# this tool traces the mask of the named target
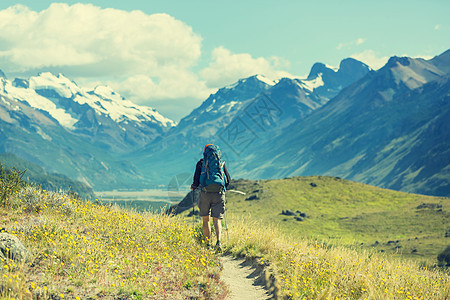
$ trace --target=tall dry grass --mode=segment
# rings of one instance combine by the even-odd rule
[[[5,231],[18,237],[29,250],[30,256],[26,262],[19,263],[9,259],[2,261],[0,275],[1,297],[20,299],[102,298],[107,299],[169,299],[192,298],[219,299],[226,296],[227,291],[220,279],[220,256],[202,246],[200,237],[193,232],[191,220],[158,214],[142,213],[123,209],[117,206],[106,206],[77,200],[64,193],[52,193],[33,187],[27,186],[8,197],[8,205],[0,208],[1,223]],[[238,256],[257,257],[273,275],[276,294],[279,298],[296,299],[446,299],[450,297],[449,274],[437,269],[432,270],[422,268],[409,261],[400,261],[386,255],[307,239],[294,240],[281,233],[277,228],[269,227],[253,218],[229,218],[229,240],[225,239],[228,233],[223,234],[226,250]]]
[[[281,298],[304,299],[448,299],[450,295],[450,278],[448,272],[437,269],[430,270],[419,266],[408,260],[401,260],[378,253],[355,249],[345,246],[330,245],[324,242],[318,242],[310,239],[294,240],[283,235],[275,228],[269,228],[261,223],[249,217],[231,220],[229,226],[229,240],[227,244],[227,250],[237,255],[246,255],[259,258],[271,271],[275,278],[277,294]]]
[[[124,210],[117,206],[106,206],[74,199],[63,193],[52,193],[28,186],[9,197],[9,206],[0,208],[1,223],[5,231],[18,237],[30,252],[27,262],[18,263],[10,259],[2,260],[0,276],[1,297],[21,299],[101,298],[112,299],[166,299],[192,297],[219,298],[226,294],[226,290],[219,281],[220,262],[218,256],[193,239],[193,230],[179,218]]]

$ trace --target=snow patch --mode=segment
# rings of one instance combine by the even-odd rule
[[[262,75],[258,74],[259,75],[252,76],[247,78],[241,79],[234,83],[226,86],[224,88],[228,89],[232,89],[239,85],[239,84],[244,83],[250,78],[255,78],[261,82],[262,82],[270,86],[274,86],[277,82],[266,77]]]
[[[5,88],[6,80],[4,78],[0,78],[0,92],[4,92]]]
[[[339,71],[339,67],[335,67],[327,64],[324,65],[329,69],[333,70],[334,72],[338,72]]]
[[[46,111],[63,126],[73,130],[73,126],[78,120],[75,119],[63,109],[56,106],[53,102],[48,99],[37,94],[35,90],[31,89],[27,89],[14,87],[10,81],[7,81],[5,88],[6,92],[19,101],[28,103],[28,105],[36,109],[40,109]]]
[[[72,81],[60,74],[56,76],[48,72],[44,72],[35,77],[31,77],[29,81],[29,88],[23,88],[15,87],[10,80],[1,80],[5,82],[5,92],[22,102],[27,102],[31,107],[46,111],[63,126],[69,129],[74,129],[74,124],[78,121],[76,116],[73,112],[70,114],[64,109],[60,107],[58,101],[39,95],[35,90],[53,90],[61,97],[75,102],[81,105],[86,104],[94,110],[97,114],[109,116],[114,121],[118,123],[120,122],[133,121],[138,123],[147,122],[157,124],[164,127],[171,127],[177,125],[174,121],[164,117],[154,109],[149,107],[137,105],[130,101],[125,99],[108,86],[98,86],[92,91],[85,90],[79,87]]]
[[[120,101],[124,99],[118,93],[114,92],[112,88],[108,86],[97,86],[94,90],[93,92],[97,95],[98,95],[105,99],[110,99],[116,101]]]
[[[256,75],[256,78],[260,81],[266,83],[268,85],[272,86],[276,84],[276,82],[267,78],[262,75]]]
[[[298,80],[300,81],[300,85],[305,89],[311,92],[312,92],[317,88],[324,85],[324,83],[322,77],[322,73],[319,73],[317,77],[311,80]]]
[[[128,124],[128,121],[158,123],[165,127],[171,127],[177,124],[173,121],[164,117],[155,110],[149,107],[137,105],[130,101],[125,99],[119,94],[113,91],[111,87],[107,86],[97,86],[93,91],[80,93],[75,96],[74,101],[80,104],[86,104],[95,110],[97,114],[103,114],[109,116],[113,121]]]
[[[49,72],[44,72],[36,76],[30,78],[29,83],[29,87],[34,90],[52,90],[56,92],[60,96],[64,98],[70,98],[78,92],[81,92],[81,90],[75,83],[71,81],[67,78],[60,74],[56,76]]]
[[[242,81],[238,81],[232,84],[228,85],[227,85],[223,88],[226,89],[233,89]]]
[[[230,102],[225,104],[219,107],[218,110],[222,112],[223,113],[229,113],[233,107],[237,104],[239,104],[239,102],[237,101],[232,101]]]
[[[36,131],[43,139],[48,141],[52,141],[52,138],[43,131],[39,126],[35,126]]]

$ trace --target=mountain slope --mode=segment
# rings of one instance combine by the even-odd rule
[[[286,176],[324,174],[342,177],[387,188],[436,195],[450,195],[449,180],[449,84],[450,50],[430,60],[393,56],[384,67],[377,71],[371,71],[366,65],[353,59],[343,59],[338,69],[316,63],[306,79],[283,78],[275,83],[259,75],[243,79],[214,93],[176,125],[152,109],[134,105],[103,85],[89,92],[63,76],[44,73],[26,80],[18,78],[11,82],[0,73],[0,151],[13,153],[44,167],[46,171],[62,173],[101,189],[114,186],[128,188],[169,183],[172,179],[185,181],[191,174],[205,144],[215,143],[221,146],[228,167],[233,177],[256,178],[281,178]]]
[[[314,64],[307,78],[308,82],[320,78],[324,85],[317,87],[316,92],[331,99],[335,96],[345,87],[353,83],[367,74],[371,70],[368,66],[352,58],[347,58],[342,60],[337,70],[322,63],[318,63]]]
[[[121,152],[128,151],[130,147],[139,147],[149,142],[166,131],[176,123],[162,116],[158,112],[151,108],[137,105],[125,99],[115,92],[109,86],[97,86],[94,90],[90,91],[80,88],[72,81],[60,74],[56,76],[47,72],[32,77],[28,80],[17,78],[13,81],[3,80],[3,89],[0,89],[0,93],[27,104],[31,107],[46,112],[66,129],[82,136],[90,142],[106,150],[110,150],[114,152]]]
[[[0,206],[2,221],[1,235],[4,241],[2,252],[9,255],[0,271],[0,285],[4,287],[3,297],[10,299],[37,298],[154,299],[183,299],[188,298],[225,299],[229,294],[222,275],[223,261],[220,254],[206,248],[201,231],[201,222],[196,223],[193,230],[191,222],[164,214],[139,213],[122,209],[116,206],[104,206],[93,203],[78,201],[65,194],[55,194],[29,187],[8,197],[10,205]],[[253,261],[252,276],[269,278],[266,283],[275,298],[307,297],[311,299],[330,298],[346,298],[377,299],[409,296],[414,299],[449,299],[448,274],[438,268],[429,268],[411,261],[392,259],[390,256],[343,246],[340,241],[329,239],[324,240],[286,235],[262,221],[230,214],[229,237],[224,245],[227,254],[247,257],[246,264]],[[21,261],[17,249],[24,249],[17,244],[25,246],[32,264]],[[291,220],[284,223],[294,223],[301,232],[301,226],[313,220],[314,215],[304,223]],[[429,208],[418,212],[425,216],[431,213]],[[16,248],[8,246],[11,240],[16,241]],[[341,198],[342,202],[351,206],[352,202]],[[425,234],[436,229],[429,225]]]
[[[40,166],[22,159],[11,153],[0,153],[0,163],[7,169],[16,168],[22,171],[26,170],[23,178],[26,182],[39,185],[43,189],[56,192],[61,191],[74,192],[81,196],[82,198],[92,200],[94,199],[94,194],[92,189],[82,182],[72,180],[64,175],[55,173],[49,174]]]
[[[146,176],[166,185],[172,177],[184,173],[190,173],[194,165],[201,155],[203,146],[212,142],[220,144],[228,165],[238,164],[242,158],[241,153],[250,143],[255,149],[265,141],[275,136],[283,134],[284,129],[297,120],[303,118],[329,101],[330,95],[334,96],[350,82],[354,82],[369,71],[368,67],[362,63],[348,58],[341,63],[342,70],[333,70],[325,66],[311,73],[307,79],[298,79],[284,78],[277,82],[272,82],[259,74],[239,81],[232,85],[221,89],[206,100],[190,114],[184,118],[162,138],[157,140],[138,152],[127,157],[134,162]],[[242,132],[245,137],[241,137]]]
[[[175,124],[150,108],[138,106],[124,99],[107,87],[98,87],[93,91],[85,91],[62,75],[55,76],[49,73],[43,73],[29,80],[17,79],[11,82],[4,77],[0,77],[0,152],[14,153],[22,158],[42,166],[48,172],[57,172],[83,182],[97,189],[109,189],[119,184],[132,187],[141,187],[147,183],[132,164],[117,158],[118,154],[135,149],[163,134]]]
[[[276,137],[262,146],[266,150],[245,158],[246,163],[237,167],[237,172],[241,177],[261,178],[272,178],[297,175],[309,175],[318,174],[338,176],[379,186],[407,191],[437,195],[449,195],[449,157],[448,152],[450,148],[449,114],[450,110],[449,79],[445,69],[434,64],[436,59],[428,61],[417,59],[392,57],[383,69],[372,72],[359,81],[345,89],[335,98],[306,118],[295,123],[287,130],[289,134]],[[449,51],[441,55],[440,60],[444,60]]]
[[[95,146],[77,135],[70,133],[45,112],[31,108],[19,101],[0,95],[0,153],[12,153],[44,168],[46,172],[63,174],[97,189],[108,189],[120,183],[132,185],[144,181],[132,164],[118,160],[110,154]]]
[[[322,176],[309,176],[274,180],[233,180],[231,187],[247,194],[227,193],[227,212],[230,221],[244,219],[249,222],[253,218],[257,219],[265,225],[275,226],[293,238],[308,237],[321,240],[337,241],[349,245],[358,244],[361,248],[383,250],[388,253],[413,258],[419,262],[426,261],[430,265],[436,262],[436,256],[447,247],[447,240],[442,238],[446,235],[450,218],[450,203],[448,198],[426,196],[389,190],[334,177]],[[253,196],[254,200],[246,200]]]
[[[194,110],[187,116],[181,120],[177,126],[170,129],[165,136],[157,139],[152,143],[142,149],[127,156],[127,159],[140,167],[140,171],[153,181],[159,184],[168,184],[172,177],[183,174],[188,177],[191,170],[197,161],[202,152],[202,145],[209,143],[220,130],[228,125],[231,119],[255,97],[260,93],[265,91],[275,84],[260,76],[253,76],[249,78],[240,80],[233,85],[219,89],[216,93],[211,95],[203,102],[201,106]]]

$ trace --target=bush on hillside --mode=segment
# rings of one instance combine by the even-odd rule
[[[450,246],[447,246],[445,250],[437,256],[438,264],[439,266],[446,267],[450,267]]]
[[[83,198],[91,200],[95,199],[94,193],[91,187],[84,183],[76,180],[74,180],[65,175],[56,173],[49,173],[41,166],[20,158],[13,154],[9,153],[0,153],[0,163],[2,163],[5,168],[10,169],[14,167],[20,170],[27,170],[23,180],[28,183],[40,186],[45,190],[57,192],[62,191],[68,191],[76,194]]]
[[[0,205],[5,207],[8,202],[9,197],[20,190],[24,183],[22,179],[26,171],[27,170],[21,171],[15,168],[11,169],[6,169],[0,162]]]

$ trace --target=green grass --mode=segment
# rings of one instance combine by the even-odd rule
[[[20,170],[26,170],[23,177],[24,180],[29,183],[39,185],[44,189],[52,191],[59,191],[61,190],[75,192],[84,198],[93,199],[94,195],[92,188],[79,181],[73,180],[66,176],[61,174],[47,172],[40,166],[20,158],[11,153],[0,153],[0,163],[4,165],[6,169],[14,167]]]
[[[76,200],[65,194],[47,192],[35,187],[26,186],[9,196],[4,206],[0,206],[0,217],[5,231],[18,237],[31,253],[27,261],[19,263],[10,259],[1,259],[0,272],[0,297],[20,299],[86,299],[177,299],[184,298],[223,299],[228,292],[220,277],[220,257],[203,246],[200,232],[201,224],[198,220],[194,231],[190,219],[124,209],[116,205],[108,206]],[[431,208],[417,209],[414,202],[439,203],[442,199],[393,192],[326,177],[310,177],[258,182],[240,181],[234,183],[235,187],[251,194],[255,189],[263,189],[260,200],[248,201],[236,194],[228,194],[229,208],[228,215],[229,239],[224,238],[225,250],[235,255],[251,257],[260,265],[265,267],[265,278],[272,283],[271,290],[280,299],[447,299],[450,295],[450,278],[447,272],[437,268],[423,267],[410,260],[400,260],[391,255],[348,245],[352,240],[354,230],[343,225],[351,219],[339,219],[344,216],[354,217],[362,214],[363,199],[371,199],[369,209],[365,213],[371,215],[376,223],[394,213],[398,214],[409,207],[418,214],[434,216]],[[281,209],[299,209],[311,215],[304,222],[282,221]],[[295,198],[302,188],[304,199],[301,208]],[[310,184],[312,180],[318,185],[314,189]],[[298,192],[288,192],[291,186]],[[443,215],[448,207],[443,204]],[[311,204],[311,199],[321,199]],[[326,239],[327,235],[338,238]]]
[[[450,198],[433,197],[388,190],[333,177],[319,176],[298,177],[276,180],[263,180],[259,181],[239,180],[233,182],[232,188],[245,192],[246,196],[227,192],[227,205],[230,218],[249,217],[279,228],[281,232],[293,238],[309,238],[347,245],[358,245],[364,248],[372,248],[390,253],[398,253],[405,257],[413,258],[429,265],[436,263],[436,256],[450,244],[450,238],[445,238],[445,233],[450,227]],[[301,222],[290,216],[281,215],[282,210],[288,210],[305,212],[308,216]],[[249,201],[244,199],[257,193],[260,199]],[[418,208],[422,203],[431,204],[424,208]],[[432,207],[437,204],[443,207]]]
[[[256,261],[261,265],[265,265],[269,272],[265,272],[265,278],[274,282],[271,289],[278,298],[285,299],[448,299],[450,291],[450,278],[447,273],[437,269],[429,269],[420,267],[409,260],[400,260],[391,255],[362,250],[358,247],[352,247],[340,245],[332,245],[326,241],[320,242],[305,238],[293,239],[282,234],[278,230],[265,225],[253,218],[244,217],[240,219],[234,218],[234,224],[230,228],[230,238],[227,244],[227,250],[237,255],[256,257]]]
[[[217,279],[220,269],[218,256],[206,248],[194,238],[194,231],[179,218],[172,218],[168,216],[148,213],[140,213],[115,206],[107,206],[76,200],[65,194],[47,192],[35,187],[27,186],[9,197],[7,205],[0,207],[1,224],[6,232],[16,236],[21,240],[30,253],[27,261],[19,263],[9,259],[1,259],[0,280],[0,296],[21,299],[101,298],[112,299],[165,299],[191,297],[217,298],[226,294],[226,290]]]

